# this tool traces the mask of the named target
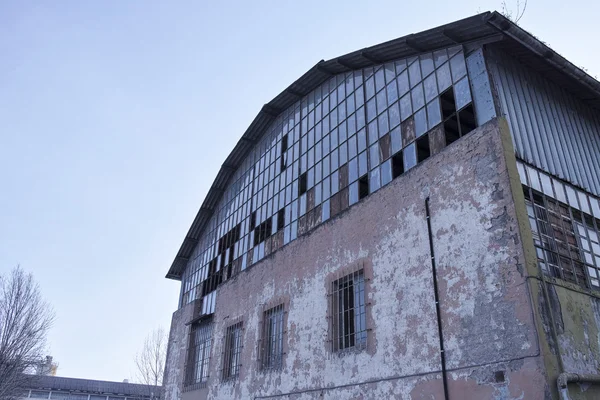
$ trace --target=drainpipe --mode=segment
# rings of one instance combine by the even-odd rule
[[[568,391],[567,383],[589,383],[600,384],[600,375],[583,374],[571,373],[561,373],[557,379],[557,385],[559,393],[561,400],[571,400]]]
[[[440,351],[442,380],[443,381],[444,399],[449,400],[448,380],[447,378],[446,359],[442,323],[440,306],[439,301],[439,294],[437,277],[436,266],[436,260],[434,251],[433,240],[429,202],[429,196],[425,200],[426,216],[429,240],[433,282],[434,296],[436,310],[438,331]]]

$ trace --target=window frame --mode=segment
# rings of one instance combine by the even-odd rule
[[[185,372],[184,391],[194,390],[206,387],[210,376],[210,363],[213,340],[213,327],[212,318],[199,321],[191,324],[188,344],[187,361]],[[198,376],[198,368],[200,365],[200,376]],[[198,351],[200,347],[201,352]]]
[[[222,377],[222,381],[224,382],[238,379],[242,365],[241,360],[242,356],[244,327],[243,321],[239,321],[226,327],[225,329],[223,341],[223,354]]]
[[[367,296],[369,277],[363,261],[349,269],[340,271],[329,283],[329,319],[329,340],[332,353],[343,354],[347,352],[366,350],[369,339],[370,312],[368,308]],[[342,310],[339,304],[346,302]],[[350,296],[352,301],[349,305]]]
[[[280,302],[264,308],[262,314],[261,333],[259,343],[259,369],[263,371],[280,370],[283,366],[283,360],[285,353],[285,339],[287,332],[287,314],[285,302]],[[272,350],[275,342],[275,354]],[[278,332],[273,333],[274,329]]]

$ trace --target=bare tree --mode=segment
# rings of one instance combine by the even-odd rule
[[[502,10],[501,13],[507,18],[516,24],[521,20],[526,10],[527,6],[527,0],[523,0],[523,3],[521,3],[521,0],[516,0],[516,10],[513,12],[512,8],[507,5],[505,0],[503,0],[501,6]]]
[[[24,271],[18,266],[5,276],[0,275],[0,400],[10,400],[20,397],[20,392],[33,377],[30,373],[34,373],[36,368],[39,364],[46,346],[46,337],[54,319],[54,313],[50,306],[42,298],[39,286],[34,280],[32,275]]]
[[[161,386],[163,379],[167,347],[167,336],[163,328],[157,328],[150,333],[146,338],[141,352],[136,355],[135,362],[137,368],[138,380],[145,384]]]

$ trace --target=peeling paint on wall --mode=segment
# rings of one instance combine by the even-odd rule
[[[455,143],[356,205],[274,253],[218,288],[208,392],[189,392],[195,398],[242,399],[261,398],[294,399],[360,399],[364,398],[443,399],[439,345],[424,202],[426,197],[430,198],[435,253],[437,257],[443,329],[446,342],[451,398],[543,399],[548,391],[534,326],[532,309],[521,266],[524,262],[506,166],[504,161],[501,134],[496,121],[492,121]],[[366,287],[368,340],[365,351],[332,353],[328,338],[328,283],[348,265],[364,261],[370,278]],[[281,371],[262,372],[258,369],[258,343],[263,305],[281,296],[289,298],[283,364]],[[223,333],[229,324],[240,317],[244,323],[241,372],[236,382],[221,382]]]

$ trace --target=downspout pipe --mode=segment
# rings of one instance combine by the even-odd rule
[[[600,384],[600,375],[585,374],[569,373],[561,373],[557,379],[557,385],[559,394],[562,400],[571,400],[568,391],[568,383],[587,383]]]
[[[441,313],[441,309],[439,301],[439,293],[436,266],[436,260],[434,251],[433,238],[429,201],[429,196],[425,200],[426,219],[427,223],[431,262],[435,305],[436,310],[438,333],[439,339],[440,353],[441,369],[444,394],[444,399],[449,400],[449,394],[446,361],[446,357],[443,331]]]

